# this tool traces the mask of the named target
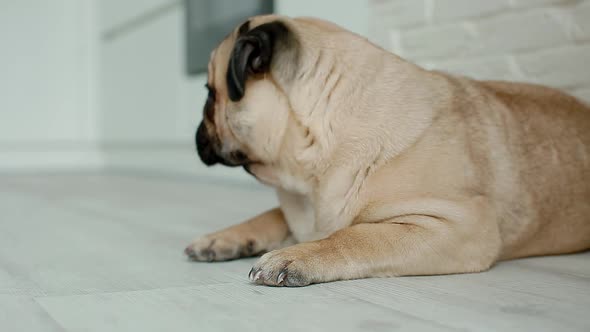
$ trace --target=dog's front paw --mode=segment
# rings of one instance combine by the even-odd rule
[[[204,261],[208,262],[221,261],[225,261],[239,258],[252,256],[258,254],[256,241],[249,239],[237,239],[221,236],[210,235],[197,239],[187,246],[184,252],[189,258],[195,261]]]
[[[313,248],[308,248],[306,244],[302,244],[287,248],[270,252],[262,256],[255,264],[249,274],[250,281],[259,284],[271,286],[281,286],[296,287],[305,286],[320,280],[316,276],[314,258],[312,252]]]

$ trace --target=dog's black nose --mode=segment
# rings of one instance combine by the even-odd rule
[[[221,160],[215,151],[208,134],[205,126],[202,121],[197,130],[195,137],[195,141],[198,154],[203,163],[209,166],[216,164]]]

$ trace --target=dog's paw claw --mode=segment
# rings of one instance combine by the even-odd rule
[[[206,248],[201,250],[200,255],[202,257],[204,257],[207,262],[211,262],[215,261],[216,256],[216,252],[210,248]]]
[[[256,282],[261,278],[263,271],[260,269],[252,268],[248,276],[250,281],[255,282]]]
[[[253,281],[256,282],[259,280],[260,280],[262,274],[262,270],[259,270],[254,274]]]
[[[308,285],[312,283],[309,273],[310,271],[306,268],[306,264],[303,260],[299,261],[288,255],[282,255],[278,252],[272,252],[262,256],[249,273],[249,278],[251,282],[258,284],[272,286],[279,286],[296,287]]]
[[[279,274],[277,278],[277,285],[281,285],[285,279],[287,272],[284,268]]]

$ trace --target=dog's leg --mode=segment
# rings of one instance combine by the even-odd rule
[[[425,275],[474,272],[486,270],[492,265],[498,256],[500,248],[499,236],[492,225],[487,229],[479,223],[480,231],[473,231],[447,221],[425,216],[406,216],[403,221],[357,224],[341,230],[322,240],[299,244],[265,254],[255,264],[249,275],[251,281],[261,284],[277,286],[303,286],[314,283],[370,277],[413,275]]]
[[[194,240],[185,250],[186,255],[190,258],[196,261],[222,261],[258,255],[265,252],[280,248],[285,245],[292,244],[289,240],[289,230],[284,218],[283,214],[279,208],[276,208],[255,217],[245,222]]]

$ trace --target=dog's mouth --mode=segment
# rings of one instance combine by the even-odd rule
[[[253,164],[254,163],[247,163],[242,166],[245,171],[251,175],[255,177],[257,176],[252,172],[251,168]]]
[[[255,163],[249,159],[243,152],[239,151],[235,151],[223,156],[217,156],[217,162],[222,165],[229,167],[247,167],[245,166]]]
[[[265,183],[261,177],[253,171],[253,167],[256,166],[260,169],[260,168],[264,166],[264,164],[260,162],[251,162],[244,165],[243,164],[243,169],[249,174],[259,181]]]
[[[199,156],[202,162],[208,166],[219,164],[229,167],[242,167],[248,173],[257,179],[260,179],[252,170],[253,165],[262,165],[260,161],[253,160],[243,151],[239,149],[229,152],[221,152],[222,149],[219,140],[215,137],[211,138],[207,133],[204,123],[201,123],[196,133],[195,141],[198,153]]]
[[[237,150],[229,152],[222,152],[221,143],[217,137],[210,137],[203,122],[199,126],[195,136],[195,141],[198,154],[202,162],[208,166],[212,166],[216,164],[220,164],[229,167],[237,167],[246,165],[252,163],[252,162],[249,158],[243,151]]]

